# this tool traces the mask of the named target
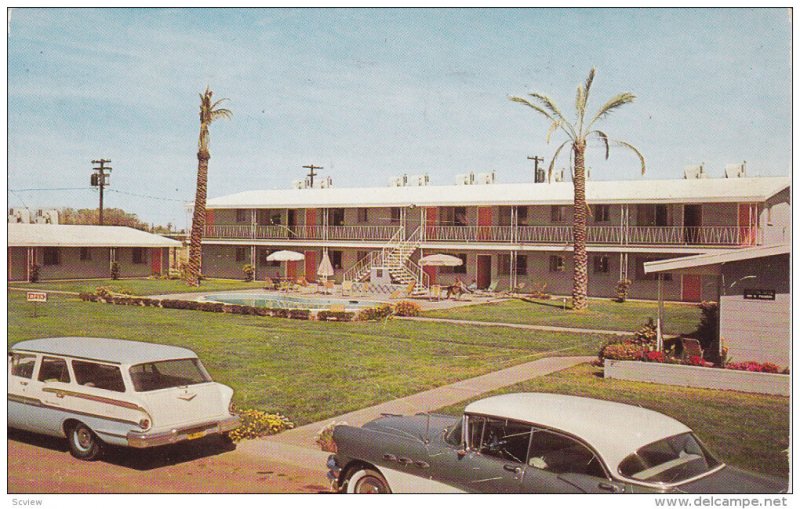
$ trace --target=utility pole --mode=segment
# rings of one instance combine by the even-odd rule
[[[95,187],[99,187],[99,225],[104,225],[103,212],[103,195],[104,187],[110,184],[108,179],[111,175],[106,175],[105,171],[111,172],[112,168],[104,165],[112,160],[102,159],[91,161],[93,165],[100,165],[93,168],[94,174],[91,175],[91,185]]]
[[[534,172],[534,183],[544,183],[544,170],[539,170],[539,163],[544,161],[542,157],[536,156],[528,156],[527,159],[529,160],[533,160],[535,165]]]
[[[324,169],[323,167],[312,165],[306,165],[302,167],[308,169],[309,169],[309,174],[307,175],[310,179],[310,188],[313,188],[314,178],[314,177],[318,174],[313,171],[316,169]]]

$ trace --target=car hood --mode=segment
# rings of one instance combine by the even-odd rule
[[[721,470],[700,479],[683,484],[677,487],[677,491],[689,493],[718,494],[748,493],[752,494],[761,493],[785,493],[788,488],[788,482],[777,478],[764,476],[729,466],[725,466]]]
[[[412,416],[387,415],[364,424],[363,428],[396,435],[401,437],[425,440],[426,438],[430,440],[442,436],[442,430],[447,427],[457,423],[460,418],[438,414],[417,414]]]

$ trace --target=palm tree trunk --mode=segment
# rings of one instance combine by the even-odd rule
[[[198,168],[195,200],[190,241],[190,247],[187,271],[186,277],[186,281],[189,286],[199,286],[200,282],[201,266],[201,243],[204,233],[206,214],[207,182],[208,174],[208,162],[210,158],[210,153],[206,150],[201,149],[197,154],[198,160]]]
[[[574,153],[575,173],[573,178],[574,194],[573,239],[574,244],[573,249],[574,274],[573,281],[573,310],[581,310],[588,308],[588,258],[586,248],[586,233],[587,211],[585,192],[586,185],[584,156],[585,150],[585,142],[580,141],[575,143],[573,147]]]

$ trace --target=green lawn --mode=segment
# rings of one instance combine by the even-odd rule
[[[23,292],[8,292],[8,345],[25,339],[55,336],[94,336],[146,341],[184,346],[197,352],[215,379],[234,387],[238,406],[281,412],[300,424],[335,416],[343,413],[545,356],[560,355],[594,355],[606,337],[591,335],[573,335],[495,327],[467,328],[440,323],[424,323],[396,320],[380,323],[343,323],[319,322],[83,302],[72,296],[52,294],[46,304],[40,304],[33,319],[34,304],[26,302]]]
[[[606,299],[590,299],[589,309],[585,311],[573,311],[569,308],[563,309],[561,299],[530,302],[517,299],[507,301],[442,310],[429,311],[422,314],[427,317],[522,324],[633,331],[641,327],[649,317],[657,318],[657,303],[651,302],[628,301],[619,303]],[[691,333],[695,331],[700,321],[701,312],[698,306],[672,303],[665,305],[665,332],[671,334]]]
[[[546,376],[505,388],[490,394],[517,392],[549,392],[591,397],[641,406],[669,415],[691,427],[706,445],[726,463],[766,474],[785,477],[789,473],[786,450],[789,446],[789,398],[785,397],[742,393],[729,391],[687,388],[602,378],[602,370],[585,364]],[[440,412],[459,415],[468,401],[439,410]],[[598,415],[598,425],[602,425],[602,418]]]
[[[97,287],[102,286],[108,287],[113,291],[135,295],[154,295],[197,292],[240,290],[264,287],[264,283],[256,281],[247,283],[239,280],[211,279],[202,281],[200,287],[189,287],[183,280],[151,279],[123,279],[119,280],[103,279],[96,280],[64,281],[29,283],[8,283],[10,287],[45,291],[50,290],[93,293]]]

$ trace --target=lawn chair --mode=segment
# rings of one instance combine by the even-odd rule
[[[690,338],[682,338],[680,339],[682,347],[681,359],[684,361],[688,361],[692,357],[699,357],[702,361],[703,365],[707,367],[713,366],[713,363],[704,360],[703,351],[698,340]]]
[[[490,284],[488,288],[484,290],[479,290],[478,293],[482,295],[492,295],[496,294],[497,287],[499,283],[499,281],[497,280],[493,280]]]
[[[353,289],[353,281],[349,280],[343,280],[341,286],[341,295],[344,296],[348,296],[352,293]]]
[[[440,285],[431,285],[430,290],[430,298],[431,300],[435,299],[438,300],[436,301],[441,300],[441,296],[442,288]]]
[[[326,280],[324,284],[324,290],[326,294],[332,294],[335,286],[335,281],[333,280]]]
[[[272,280],[268,275],[265,279],[265,289],[272,290],[276,289],[278,288],[278,284]]]
[[[512,292],[514,294],[518,294],[522,292],[522,291],[526,286],[526,282],[522,281],[524,282],[519,282],[514,288]]]

